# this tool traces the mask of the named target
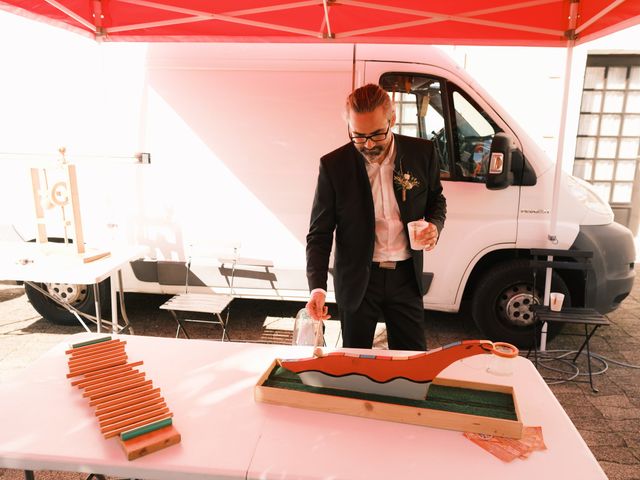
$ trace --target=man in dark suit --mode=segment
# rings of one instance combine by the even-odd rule
[[[400,350],[425,350],[423,296],[426,292],[423,283],[423,250],[433,249],[444,226],[447,203],[442,193],[437,154],[431,141],[393,134],[391,130],[395,123],[395,109],[386,91],[377,85],[369,84],[355,90],[347,99],[346,112],[351,142],[322,157],[307,238],[307,274],[311,295],[307,308],[313,318],[323,320],[328,318],[325,302],[330,255],[335,231],[334,285],[341,323],[344,347],[371,348],[377,321],[384,315],[389,348]],[[411,250],[406,223],[421,219],[430,223],[418,233],[415,239],[420,245],[420,250]]]

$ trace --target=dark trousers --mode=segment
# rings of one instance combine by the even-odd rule
[[[411,258],[402,262],[398,262],[395,269],[384,269],[373,263],[368,287],[362,302],[356,311],[351,312],[340,309],[340,314],[343,342],[343,347],[354,348],[372,348],[376,325],[383,316],[386,325],[389,349],[396,350],[426,350],[426,341],[424,327],[424,310],[423,303],[416,280]]]

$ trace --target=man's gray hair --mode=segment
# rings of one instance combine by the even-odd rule
[[[347,121],[351,112],[360,113],[366,113],[374,111],[378,107],[382,106],[387,119],[391,120],[394,109],[393,103],[390,98],[387,92],[377,84],[367,84],[353,91],[347,98],[345,107],[345,112]]]

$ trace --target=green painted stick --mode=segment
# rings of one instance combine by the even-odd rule
[[[172,418],[168,418],[166,419],[160,420],[144,426],[138,428],[123,432],[120,435],[122,441],[129,440],[149,432],[154,431],[166,426],[172,425]]]
[[[71,345],[73,349],[103,342],[109,341],[113,338],[110,336],[106,336],[108,337],[103,337]]]

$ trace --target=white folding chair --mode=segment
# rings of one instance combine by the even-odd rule
[[[227,332],[231,301],[234,299],[234,289],[233,285],[236,261],[238,257],[239,245],[233,244],[233,254],[223,260],[215,259],[216,263],[220,266],[229,261],[232,266],[232,273],[230,283],[230,294],[221,294],[212,292],[204,293],[198,293],[190,292],[190,277],[193,273],[193,268],[196,263],[212,265],[213,249],[209,249],[190,246],[190,252],[186,262],[185,287],[185,292],[174,296],[159,308],[169,311],[177,323],[176,338],[178,338],[182,329],[186,338],[190,338],[185,326],[185,322],[209,324],[219,324],[222,328],[221,341],[230,340]],[[176,312],[183,312],[202,313],[211,315],[214,319],[208,320],[183,318]]]

